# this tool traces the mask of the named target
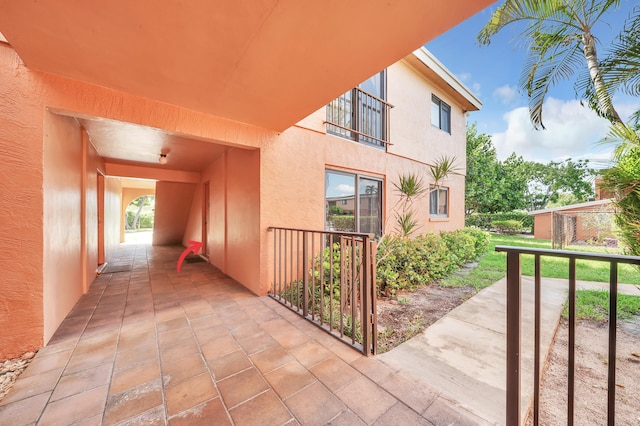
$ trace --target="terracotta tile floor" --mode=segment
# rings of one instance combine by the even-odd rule
[[[330,424],[356,425],[361,424],[478,424],[483,422],[403,372],[391,370],[373,357],[367,358],[322,331],[268,297],[257,297],[208,263],[184,264],[180,273],[176,273],[176,262],[183,248],[122,245],[115,263],[132,265],[131,271],[100,275],[63,322],[47,346],[42,348],[7,396],[0,403],[0,425],[138,425],[235,424],[239,425]]]

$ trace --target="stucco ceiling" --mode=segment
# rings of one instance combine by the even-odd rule
[[[134,165],[163,167],[168,169],[192,172],[200,172],[224,152],[227,147],[210,141],[202,141],[168,133],[157,129],[99,118],[79,118],[79,122],[86,130],[92,143],[100,155],[108,162]],[[167,161],[166,165],[160,165],[159,160],[160,153],[167,154]]]
[[[136,0],[0,0],[0,31],[29,68],[99,85],[245,123],[275,130],[284,130],[342,93],[493,2],[495,0],[459,0],[454,3],[437,0],[245,0],[223,1],[201,0]]]

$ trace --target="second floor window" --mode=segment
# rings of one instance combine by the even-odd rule
[[[433,126],[437,127],[446,132],[451,133],[451,107],[434,95],[432,97],[432,105],[431,122]]]
[[[327,105],[327,132],[363,143],[383,148],[388,142],[388,111],[391,106],[386,101],[386,71],[382,71],[368,79],[357,87],[347,92]]]

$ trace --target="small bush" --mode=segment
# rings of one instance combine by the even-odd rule
[[[472,236],[462,230],[457,230],[450,232],[442,232],[440,236],[444,241],[448,249],[456,258],[458,264],[463,264],[471,262],[475,257],[475,244]]]
[[[534,217],[525,212],[517,211],[511,211],[513,212],[495,213],[476,213],[466,216],[465,221],[465,226],[479,228],[488,231],[492,231],[492,222],[496,221],[511,220],[515,220],[522,223],[522,231],[533,233]]]
[[[476,228],[465,228],[464,231],[470,235],[471,235],[474,241],[475,251],[475,258],[472,260],[476,260],[487,252],[490,244],[491,237],[489,233]]]
[[[425,234],[412,239],[406,239],[390,236],[383,237],[378,246],[377,280],[379,293],[383,295],[391,295],[402,289],[414,289],[418,287],[443,278],[464,264],[477,259],[486,252],[489,242],[489,236],[485,231],[467,229],[450,232],[443,232],[439,235],[431,233]]]
[[[514,235],[521,232],[522,227],[522,223],[516,220],[500,220],[492,222],[492,227],[497,230],[498,233],[506,235]]]
[[[345,214],[343,209],[339,206],[335,205],[328,207],[328,214],[331,215],[341,215]]]
[[[355,228],[355,217],[352,215],[332,215],[327,218],[331,224],[333,230],[335,231],[350,232],[354,232]]]

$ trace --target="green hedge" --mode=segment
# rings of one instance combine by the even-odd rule
[[[486,232],[476,229],[467,229],[450,232],[443,232],[438,235],[431,233],[425,234],[412,239],[404,239],[397,237],[384,237],[378,245],[377,260],[377,281],[379,293],[383,295],[391,295],[402,289],[413,289],[443,278],[457,269],[464,264],[477,259],[487,251],[489,244],[489,236]]]
[[[512,220],[522,223],[522,231],[532,233],[534,228],[534,217],[525,212],[513,211],[514,212],[498,213],[476,213],[466,216],[465,221],[465,226],[478,228],[489,231],[494,229],[491,223],[498,221],[503,221]]]
[[[521,222],[516,220],[499,220],[492,222],[492,226],[498,233],[506,235],[514,235],[520,232],[523,227]]]

